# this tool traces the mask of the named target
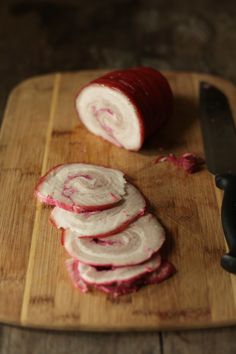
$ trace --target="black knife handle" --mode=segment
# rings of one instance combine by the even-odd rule
[[[221,216],[222,224],[226,240],[229,250],[229,252],[223,255],[221,259],[221,266],[226,270],[232,273],[236,273],[236,176],[227,174],[223,174],[221,175],[216,175],[215,181],[218,188],[224,190],[224,194],[223,199],[221,210]]]

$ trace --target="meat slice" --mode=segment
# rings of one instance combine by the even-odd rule
[[[125,194],[125,186],[126,182],[123,173],[120,171],[104,167],[94,165],[78,163],[66,164],[57,166],[52,169],[44,176],[40,180],[35,191],[37,197],[40,201],[50,205],[55,205],[66,210],[77,212],[100,210],[110,208],[120,201]]]
[[[141,264],[137,265],[124,267],[114,268],[107,270],[101,270],[89,265],[79,262],[78,266],[78,270],[80,274],[80,278],[88,284],[95,285],[107,285],[112,284],[115,282],[121,284],[121,283],[130,282],[140,277],[145,274],[152,272],[158,269],[161,263],[161,257],[157,252],[152,258],[145,262]]]
[[[158,265],[159,261],[157,258],[157,268],[152,271],[145,272],[139,276],[131,278],[130,280],[120,281],[114,281],[108,284],[101,284],[96,283],[92,284],[87,282],[82,277],[80,271],[80,264],[77,260],[71,259],[67,259],[66,263],[69,275],[75,287],[80,289],[84,293],[89,291],[93,289],[96,289],[111,295],[111,296],[115,297],[132,293],[138,291],[142,287],[146,285],[159,283],[165,280],[175,273],[175,269],[173,265],[169,262],[164,260]],[[124,270],[128,268],[129,267],[125,267]],[[133,268],[137,268],[134,265]],[[122,269],[121,267],[117,269]]]
[[[59,228],[69,229],[77,233],[81,237],[103,237],[111,235],[123,230],[133,221],[138,217],[144,214],[146,203],[144,198],[140,192],[131,184],[127,183],[126,186],[126,194],[117,206],[106,210],[95,212],[74,213],[72,212],[66,211],[58,207],[54,208],[51,214],[51,219],[54,225],[55,225]]]
[[[117,297],[123,295],[129,294],[138,291],[142,287],[146,285],[157,284],[167,279],[171,276],[176,272],[175,267],[171,263],[167,261],[163,261],[158,269],[152,272],[145,274],[137,279],[132,280],[134,281],[118,284],[115,283],[110,285],[96,285],[95,287],[99,290],[111,295],[113,297]],[[84,282],[82,283],[87,287],[87,291],[89,290],[89,286]]]
[[[106,74],[94,80],[84,87],[79,93],[76,99],[76,106],[79,117],[88,130],[116,145],[126,149],[136,151],[140,149],[145,139],[156,131],[167,121],[171,114],[173,103],[173,95],[168,82],[162,74],[154,69],[141,67],[125,70],[114,71]]]
[[[151,273],[146,277],[143,280],[143,284],[147,285],[152,284],[156,284],[166,279],[172,275],[176,272],[176,270],[173,264],[166,260],[163,260],[160,267]]]
[[[163,228],[157,220],[152,214],[146,214],[131,224],[123,231],[112,236],[109,236],[104,239],[96,238],[90,239],[80,238],[78,234],[68,229],[64,231],[64,245],[68,253],[73,257],[83,263],[92,265],[107,266],[125,266],[138,264],[147,260],[160,249],[165,239],[165,233]]]
[[[66,267],[69,275],[75,287],[81,290],[81,292],[85,293],[86,292],[90,289],[89,288],[86,283],[82,280],[78,271],[78,264],[80,263],[72,258],[66,260]]]

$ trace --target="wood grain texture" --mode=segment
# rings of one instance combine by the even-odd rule
[[[206,354],[233,354],[236,352],[235,333],[235,328],[224,328],[226,329],[221,329],[194,331],[188,332],[190,331],[171,332],[162,334],[163,340],[163,348],[162,353],[165,354]]]
[[[64,329],[115,330],[139,329],[143,330],[224,325],[236,323],[236,279],[220,268],[219,261],[225,247],[219,216],[219,204],[221,197],[215,188],[212,176],[205,170],[189,176],[167,163],[154,164],[156,155],[172,152],[179,154],[188,151],[204,156],[197,111],[198,89],[199,80],[204,79],[218,86],[226,92],[234,110],[235,87],[227,81],[211,76],[186,73],[166,73],[175,95],[175,111],[172,119],[161,132],[150,139],[139,153],[130,152],[116,147],[94,136],[83,127],[77,119],[74,107],[74,95],[82,85],[99,75],[101,71],[82,72],[50,75],[29,80],[20,85],[11,95],[5,115],[0,143],[1,179],[2,192],[0,197],[1,215],[0,300],[0,321],[5,322],[16,323],[28,326]],[[144,288],[134,295],[128,295],[115,300],[98,292],[82,295],[72,287],[66,271],[64,263],[67,256],[60,244],[60,233],[48,223],[50,208],[38,204],[32,196],[33,188],[39,176],[52,166],[60,163],[77,161],[100,164],[120,169],[129,175],[151,202],[156,214],[167,230],[168,236],[166,247],[170,260],[174,263],[178,271],[174,277],[159,285]],[[9,293],[14,293],[14,298],[9,297]]]
[[[73,354],[77,353],[90,354],[162,354],[234,354],[236,351],[235,334],[236,328],[231,328],[204,330],[186,331],[158,333],[135,333],[131,332],[125,333],[98,333],[76,332],[38,331],[5,326],[0,329],[0,354],[13,354],[17,353],[28,354]]]
[[[0,354],[69,354],[122,354],[162,354],[160,346],[160,337],[158,333],[111,333],[87,333],[69,332],[65,333],[61,332],[57,332],[39,331],[9,327],[5,326],[0,334]]]

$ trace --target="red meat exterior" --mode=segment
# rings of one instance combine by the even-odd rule
[[[173,94],[167,79],[157,70],[147,67],[139,67],[123,70],[119,70],[110,72],[94,80],[81,89],[91,84],[97,84],[102,85],[121,91],[132,103],[136,110],[140,128],[141,142],[139,148],[140,149],[146,139],[161,127],[171,116],[173,108]],[[81,90],[80,91],[77,96],[80,94]]]

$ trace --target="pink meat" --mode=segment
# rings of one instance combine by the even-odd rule
[[[131,224],[123,231],[112,236],[109,236],[104,239],[96,238],[91,239],[87,238],[82,238],[75,232],[68,229],[63,232],[64,236],[63,237],[64,246],[69,255],[83,263],[96,266],[110,266],[119,267],[139,264],[151,258],[162,246],[165,240],[165,232],[163,228],[157,220],[152,214],[146,214]]]
[[[40,178],[35,190],[35,194],[40,201],[50,205],[55,205],[61,208],[78,213],[86,211],[94,211],[107,209],[112,207],[120,201],[125,193],[125,186],[126,182],[124,178],[124,174],[120,171],[104,167],[94,165],[77,163],[56,166],[47,172],[47,174]]]
[[[81,292],[85,293],[86,292],[90,289],[89,288],[86,284],[80,277],[80,275],[78,271],[78,261],[75,260],[71,258],[66,261],[66,267],[69,275],[75,287],[81,290]]]
[[[194,173],[200,170],[201,166],[205,163],[204,159],[192,153],[188,152],[187,152],[178,157],[177,156],[173,154],[169,154],[168,156],[158,156],[155,161],[155,163],[163,162],[168,161],[173,164],[181,168],[190,174]]]
[[[130,281],[120,282],[118,283],[114,281],[112,284],[104,284],[100,285],[96,284],[94,285],[86,283],[81,277],[79,270],[79,263],[77,260],[69,259],[67,262],[67,266],[68,272],[73,283],[75,287],[80,289],[84,293],[96,289],[109,294],[114,297],[124,295],[138,291],[143,286],[151,284],[157,284],[165,280],[175,273],[175,268],[170,262],[166,261],[162,261],[161,265],[156,270],[148,272],[142,274],[138,277],[130,279]]]
[[[96,286],[96,289],[100,290],[115,297],[132,293],[137,291],[141,288],[146,285],[157,284],[167,279],[175,273],[176,271],[174,267],[171,263],[167,261],[163,261],[161,265],[157,270],[150,273],[146,273],[141,277],[129,283],[126,283],[117,285],[115,284],[111,286],[103,285],[99,286]]]
[[[159,253],[156,253],[152,258],[140,264],[131,266],[121,267],[95,267],[79,262],[78,266],[78,270],[80,274],[81,279],[83,279],[87,284],[96,285],[114,285],[114,281],[117,284],[123,284],[133,282],[134,280],[139,278],[145,274],[153,272],[159,268],[161,263],[161,257]]]
[[[147,273],[141,277],[128,283],[120,284],[113,284],[112,286],[106,285],[100,285],[96,286],[96,289],[100,290],[115,297],[122,295],[126,295],[137,291],[145,285],[158,284],[167,279],[176,272],[175,268],[171,263],[167,261],[163,261],[159,269],[151,273]]]
[[[173,102],[173,94],[166,78],[159,72],[151,68],[140,67],[126,70],[119,70],[108,73],[94,80],[84,87],[79,93],[76,99],[76,106],[80,119],[91,132],[105,139],[118,146],[124,147],[129,150],[139,150],[143,144],[144,140],[160,128],[169,118],[172,112]]]
[[[58,208],[59,207],[54,208],[51,214],[51,222],[58,228],[69,229],[76,232],[81,237],[104,237],[113,235],[125,229],[128,225],[139,217],[144,214],[146,203],[145,199],[139,191],[132,184],[126,183],[126,193],[121,202],[112,208],[106,210],[94,212],[75,213]]]

